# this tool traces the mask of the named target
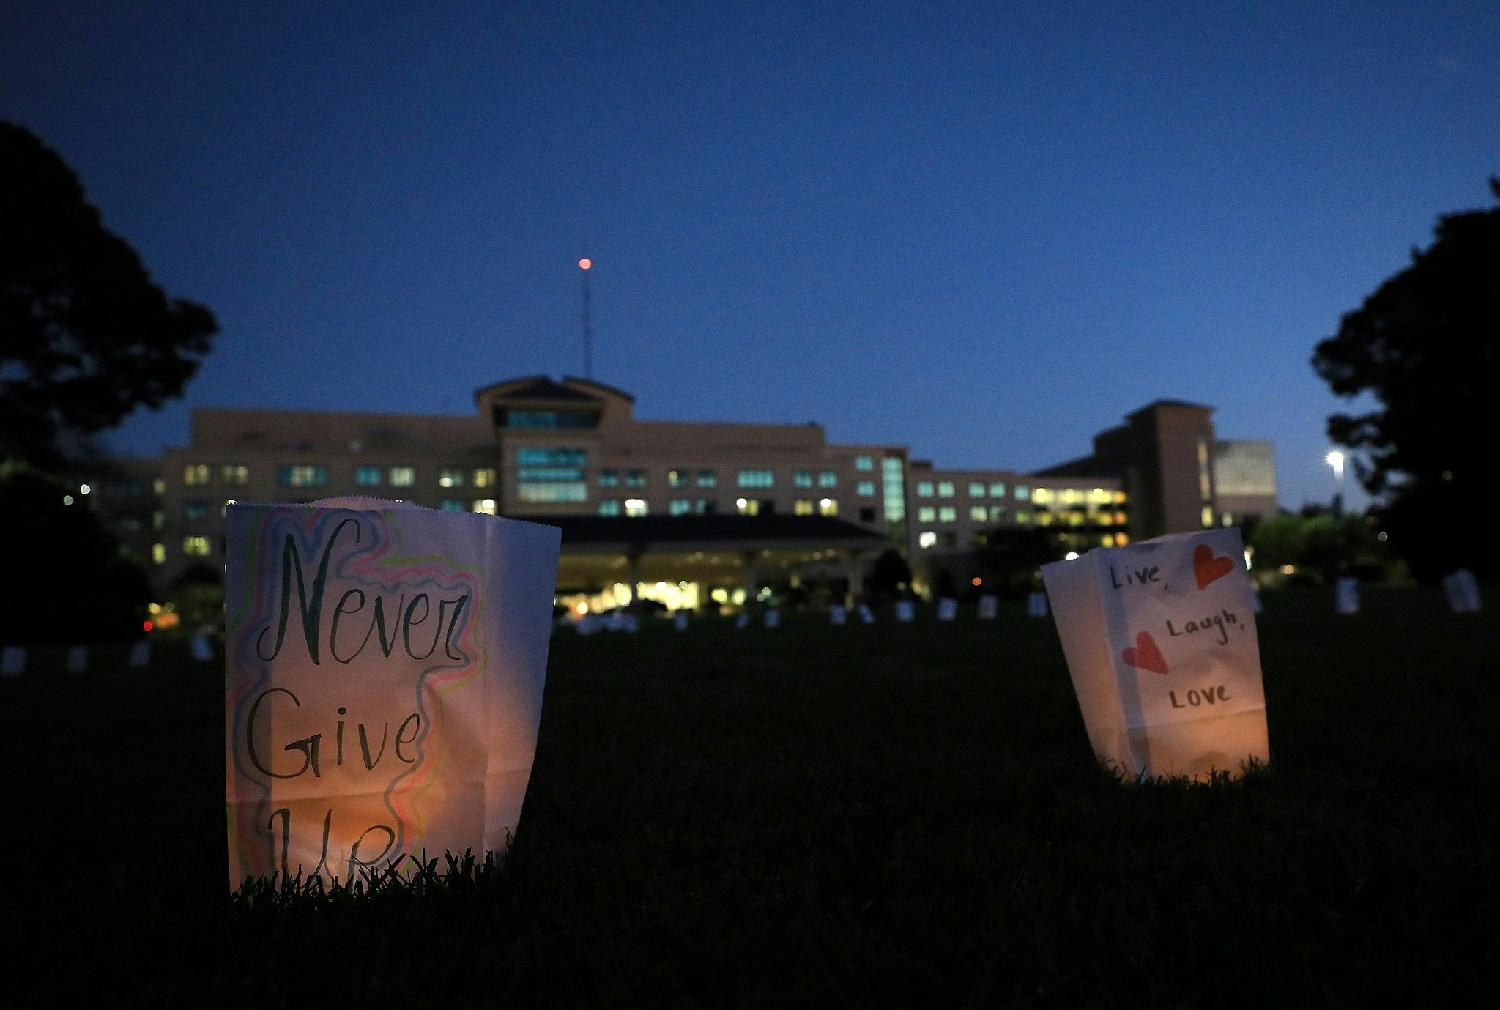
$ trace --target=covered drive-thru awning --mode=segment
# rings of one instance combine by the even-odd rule
[[[752,592],[762,582],[815,565],[832,567],[849,580],[850,594],[859,594],[863,561],[891,546],[884,536],[852,523],[832,517],[772,515],[710,515],[623,517],[583,516],[526,516],[527,520],[558,526],[562,531],[562,550],[557,581],[558,593],[591,591],[612,583],[638,584],[660,582],[743,586]]]

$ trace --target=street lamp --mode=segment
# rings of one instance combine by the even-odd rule
[[[1336,489],[1332,501],[1332,517],[1335,523],[1341,521],[1343,504],[1342,495],[1344,472],[1344,467],[1346,459],[1345,453],[1336,449],[1328,452],[1325,457],[1325,462],[1329,464],[1333,470],[1336,483]]]

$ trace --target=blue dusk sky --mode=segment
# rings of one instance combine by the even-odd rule
[[[1490,205],[1486,179],[1500,170],[1500,4],[1452,4],[591,4],[15,3],[0,5],[0,116],[33,129],[76,170],[109,227],[132,243],[167,292],[209,305],[223,330],[182,402],[129,419],[108,442],[133,456],[188,441],[188,407],[202,405],[465,414],[477,387],[508,376],[582,373],[579,256],[594,259],[595,378],[634,393],[641,418],[824,423],[832,441],[901,443],[940,466],[1037,468],[1087,453],[1093,434],[1157,397],[1212,404],[1219,436],[1274,440],[1283,505],[1330,497],[1325,417],[1341,407],[1308,365],[1313,346],[1430,237],[1438,213]]]

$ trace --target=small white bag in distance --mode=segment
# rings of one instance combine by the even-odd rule
[[[1238,777],[1249,763],[1270,760],[1261,667],[1250,584],[1242,563],[1243,549],[1239,529],[1221,529],[1163,537],[1122,548],[1098,548],[1075,560],[1051,563],[1041,569],[1091,744],[1100,760],[1131,775],[1206,778],[1214,771]]]

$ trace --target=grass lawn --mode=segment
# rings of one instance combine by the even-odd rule
[[[231,901],[225,890],[221,666],[167,655],[153,671],[127,670],[122,646],[89,675],[63,674],[61,653],[39,655],[25,676],[0,681],[0,753],[10,872],[3,932],[42,949],[8,968],[4,1003],[21,1007],[78,991],[103,999],[194,1005],[433,1007],[450,995],[488,1006],[825,1006],[914,1003],[941,1006],[1359,1006],[1396,999],[1469,1006],[1489,994],[1500,951],[1496,872],[1500,624],[1489,614],[1452,616],[1435,590],[1366,590],[1363,614],[1335,617],[1330,593],[1268,594],[1260,626],[1272,747],[1271,768],[1237,785],[1123,787],[1094,766],[1051,620],[1027,620],[1015,604],[997,622],[833,627],[790,616],[777,632],[705,623],[682,635],[654,622],[638,636],[555,637],[537,759],[520,832],[506,867],[426,889],[390,888],[369,894]]]

